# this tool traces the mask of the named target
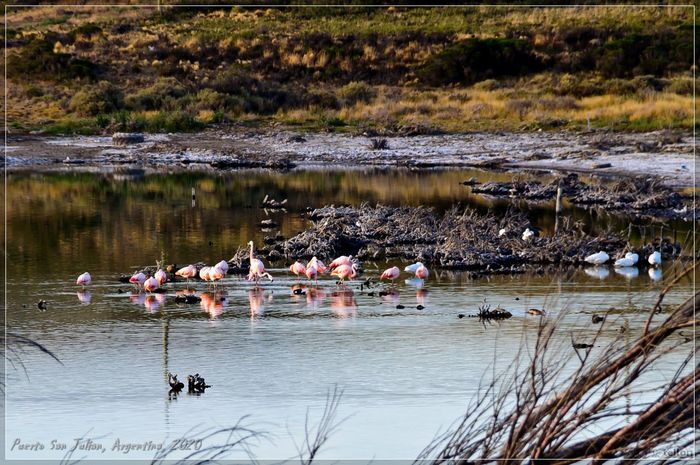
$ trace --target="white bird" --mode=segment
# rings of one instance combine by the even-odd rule
[[[662,262],[662,258],[660,252],[656,251],[654,251],[648,258],[648,260],[649,264],[655,267],[659,266]]]
[[[635,260],[630,257],[626,257],[618,259],[614,262],[614,266],[617,267],[631,267],[635,264]]]
[[[424,265],[420,262],[416,262],[416,263],[409,265],[404,268],[404,271],[410,273],[415,273],[418,268]]]
[[[625,256],[625,258],[629,258],[633,259],[633,264],[635,264],[638,262],[638,258],[639,258],[638,254],[631,252],[627,252]]]
[[[507,230],[504,228],[503,228],[499,230],[498,235],[500,237],[504,236],[506,234]]]
[[[609,260],[609,256],[606,252],[602,251],[599,252],[588,256],[584,259],[587,263],[595,264],[593,265],[601,265],[605,263]]]
[[[534,231],[533,231],[528,228],[526,228],[522,235],[522,240],[524,241],[528,241],[532,239],[535,235]]]

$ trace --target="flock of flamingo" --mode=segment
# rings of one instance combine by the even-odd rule
[[[343,286],[346,279],[352,280],[358,275],[358,265],[352,260],[352,256],[340,256],[333,261],[327,266],[315,256],[305,265],[298,260],[289,267],[289,271],[299,277],[305,276],[308,280],[317,283],[318,277],[330,271],[330,276],[338,278],[338,285]],[[223,280],[228,271],[229,263],[223,260],[212,266],[204,266],[199,269],[194,265],[189,265],[176,271],[174,275],[185,278],[189,283],[189,279],[198,277],[204,281],[214,283]],[[142,270],[129,277],[129,282],[149,292],[156,292],[168,279],[167,273],[160,268],[150,278]],[[251,240],[248,244],[250,248],[249,259],[250,268],[246,279],[258,285],[264,277],[273,282],[273,277],[265,269],[264,263],[254,255],[254,244]],[[413,274],[416,278],[423,280],[429,277],[429,270],[420,261],[406,267],[404,271]],[[380,276],[380,280],[388,280],[394,283],[401,273],[399,267],[395,266],[384,271]],[[76,284],[84,287],[91,284],[92,280],[90,272],[84,272],[77,279]]]

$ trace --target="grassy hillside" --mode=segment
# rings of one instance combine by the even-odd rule
[[[595,7],[591,8],[286,8],[261,10],[241,8],[172,9],[91,7],[41,7],[11,10],[8,19],[8,124],[14,132],[41,130],[51,133],[94,133],[121,130],[171,131],[196,130],[208,125],[233,123],[258,124],[279,123],[313,129],[361,131],[371,129],[412,133],[430,131],[580,129],[590,126],[627,130],[693,127],[693,14],[690,8]]]

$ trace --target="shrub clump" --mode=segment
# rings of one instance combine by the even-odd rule
[[[175,78],[160,78],[155,84],[126,97],[125,102],[125,106],[131,110],[144,111],[148,111],[166,109],[174,110],[179,108],[178,99],[186,95],[187,91]]]
[[[95,86],[78,91],[71,99],[69,106],[70,110],[81,116],[95,116],[101,114],[114,112],[122,108],[123,104],[123,94],[119,89],[110,83],[105,81],[101,81]]]
[[[345,106],[352,106],[359,102],[365,103],[369,103],[376,97],[376,93],[371,86],[364,82],[353,81],[341,87],[337,91],[337,96],[342,101]]]
[[[420,81],[428,85],[437,86],[456,83],[465,84],[471,84],[489,79],[493,79],[503,76],[519,76],[531,73],[542,69],[543,64],[534,54],[530,44],[523,40],[505,39],[469,39],[451,46],[429,58],[417,74]]]
[[[76,58],[66,53],[55,53],[53,43],[46,38],[36,38],[22,48],[19,53],[8,54],[7,61],[7,76],[21,80],[32,81],[41,78],[56,81],[79,78],[95,79],[98,71],[97,65],[87,60]]]

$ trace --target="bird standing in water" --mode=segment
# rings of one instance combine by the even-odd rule
[[[357,265],[353,262],[352,265],[345,264],[335,267],[331,273],[331,276],[335,276],[339,278],[341,284],[344,284],[344,280],[349,278],[350,279],[354,279],[357,275]]]
[[[182,390],[184,388],[184,384],[182,382],[178,381],[177,376],[169,372],[168,375],[168,381],[170,386],[172,390],[177,392],[178,391]]]
[[[399,277],[400,273],[400,271],[398,267],[395,266],[393,267],[385,270],[380,277],[380,280],[384,280],[386,279],[391,280],[393,286],[395,280]]]
[[[87,272],[83,272],[77,279],[76,284],[79,285],[83,286],[90,285],[92,280],[91,279],[91,275]]]
[[[256,284],[258,284],[261,278],[266,277],[272,282],[273,280],[272,276],[267,272],[266,273],[264,265],[261,260],[254,257],[254,245],[253,241],[249,241],[248,245],[250,246],[250,252],[249,256],[250,268],[249,274],[247,275],[246,279],[250,281],[255,281]]]

